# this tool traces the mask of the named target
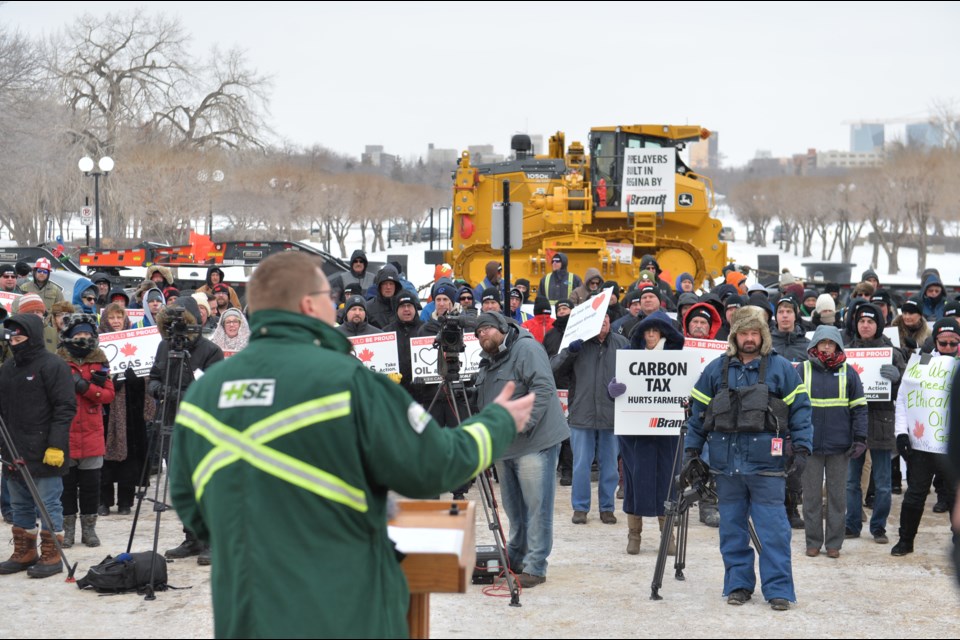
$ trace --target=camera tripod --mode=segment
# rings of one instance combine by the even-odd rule
[[[488,468],[477,476],[477,483],[480,489],[481,501],[488,529],[493,533],[494,542],[510,593],[510,606],[520,607],[519,588],[515,578],[510,570],[506,548],[506,541],[498,510],[497,500],[491,482],[492,471]],[[438,360],[438,372],[441,376],[440,384],[427,410],[429,412],[438,401],[447,401],[455,416],[456,426],[460,425],[462,421],[459,408],[461,400],[468,419],[472,415],[466,389],[459,376],[459,359],[457,353],[445,354],[441,349]],[[453,355],[453,358],[448,358],[447,355]]]
[[[685,580],[686,556],[690,507],[698,502],[708,501],[716,503],[717,497],[707,465],[699,457],[693,460],[682,468],[678,469],[687,430],[687,421],[690,417],[689,400],[684,404],[686,419],[681,426],[680,433],[672,464],[671,479],[665,504],[665,517],[651,589],[650,600],[662,600],[659,591],[662,586],[671,531],[676,528],[675,578],[681,581]],[[748,519],[747,523],[751,540],[758,553],[763,551],[752,521]]]
[[[163,383],[163,393],[159,420],[155,421],[147,451],[146,459],[137,488],[137,500],[126,552],[130,554],[144,500],[151,502],[156,515],[153,539],[150,573],[150,579],[146,588],[145,600],[156,600],[154,578],[156,574],[156,566],[162,514],[172,507],[167,502],[169,483],[169,473],[164,471],[164,463],[167,457],[184,376],[184,371],[189,369],[190,353],[181,342],[173,340],[168,351]],[[158,470],[152,498],[146,495],[152,461],[156,454],[158,461]],[[176,386],[170,385],[175,378]]]
[[[74,576],[78,563],[71,565],[66,556],[62,545],[56,534],[56,529],[53,525],[52,519],[41,498],[35,482],[28,468],[27,463],[20,455],[4,420],[0,416],[0,438],[2,438],[3,450],[9,458],[0,458],[0,463],[19,472],[38,511],[39,511],[42,524],[50,531],[52,539],[62,559],[63,564],[67,567],[67,582],[75,582]],[[65,464],[69,464],[69,460],[64,460]]]

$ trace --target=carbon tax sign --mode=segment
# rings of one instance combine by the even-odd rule
[[[682,402],[687,399],[702,370],[699,353],[684,351],[620,350],[617,354],[616,378],[627,386],[626,393],[615,399],[615,434],[620,435],[678,435],[685,416]]]

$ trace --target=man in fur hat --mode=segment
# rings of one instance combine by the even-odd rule
[[[784,510],[785,476],[790,473],[801,473],[812,447],[811,404],[799,375],[789,361],[773,352],[771,334],[764,315],[756,308],[747,306],[734,313],[727,352],[707,366],[692,391],[692,412],[684,445],[686,465],[699,456],[705,443],[709,442],[709,463],[716,480],[720,514],[720,549],[725,565],[724,594],[729,605],[742,605],[750,599],[756,585],[753,551],[748,530],[748,518],[752,518],[763,550],[760,556],[763,595],[774,610],[787,610],[796,599],[791,568],[791,529]],[[783,449],[788,437],[794,453],[790,465]]]

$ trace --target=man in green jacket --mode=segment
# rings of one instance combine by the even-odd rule
[[[511,401],[512,384],[489,406],[456,429],[441,429],[401,387],[368,369],[350,354],[350,342],[332,327],[335,316],[328,283],[318,263],[304,254],[289,252],[271,256],[260,264],[248,284],[248,302],[253,314],[249,347],[211,370],[191,386],[179,409],[171,459],[171,496],[181,520],[202,539],[211,542],[214,555],[212,585],[216,637],[406,637],[409,591],[393,545],[387,534],[387,490],[416,498],[431,497],[464,484],[499,457],[530,418],[534,394]]]

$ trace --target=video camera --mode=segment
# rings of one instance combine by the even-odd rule
[[[164,338],[169,342],[171,351],[181,351],[186,349],[197,341],[202,331],[201,325],[188,323],[185,317],[186,308],[177,305],[165,308],[163,312],[166,316]]]
[[[16,334],[11,330],[4,327],[0,327],[0,343],[5,343],[10,341],[10,339]]]
[[[464,333],[464,328],[469,328],[470,324],[468,318],[454,313],[439,316],[440,329],[432,345],[439,350],[440,356],[437,360],[438,375],[445,379],[459,379],[460,363],[459,354],[465,352]]]

